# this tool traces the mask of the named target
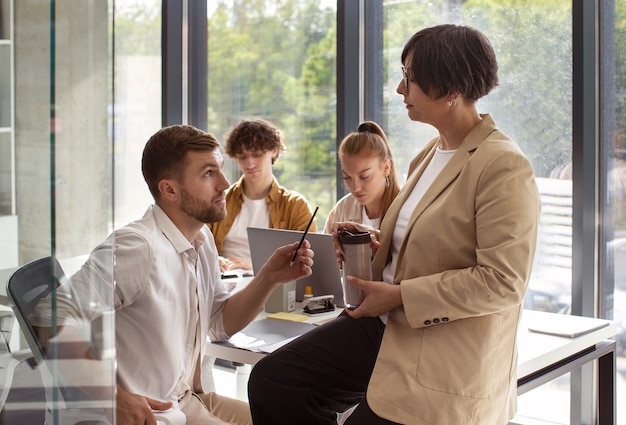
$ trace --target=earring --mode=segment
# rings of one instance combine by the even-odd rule
[[[389,177],[387,174],[385,177],[385,186],[388,187],[389,187],[390,182],[389,181]]]
[[[452,100],[448,101],[448,106],[450,106],[450,107],[454,105],[454,106],[458,106],[458,97],[457,97]]]

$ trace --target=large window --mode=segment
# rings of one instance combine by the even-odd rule
[[[160,0],[118,0],[112,3],[113,18],[111,32],[114,37],[112,47],[112,97],[109,103],[109,128],[114,146],[112,169],[114,182],[113,201],[113,227],[118,228],[139,217],[153,201],[141,173],[141,157],[143,148],[149,137],[161,127],[162,65],[161,33],[162,13]]]
[[[316,220],[320,228],[335,201],[336,127],[336,15],[334,2],[313,0],[232,0],[228,1],[208,1],[208,130],[222,140],[225,133],[242,119],[262,118],[273,123],[282,130],[287,151],[274,167],[274,173],[281,184],[304,195],[314,207],[320,206]],[[240,175],[235,162],[227,158],[228,179],[233,183]]]
[[[524,308],[563,313],[584,314],[613,319],[626,326],[624,310],[626,281],[620,257],[626,255],[624,212],[625,208],[624,120],[624,1],[616,1],[616,15],[611,14],[612,7],[603,3],[600,28],[606,28],[600,36],[602,60],[606,61],[598,75],[588,75],[586,70],[594,68],[594,10],[589,3],[563,0],[512,2],[442,0],[422,1],[375,2],[364,9],[366,13],[381,14],[384,21],[380,53],[384,68],[383,115],[379,117],[389,134],[400,169],[404,172],[411,157],[434,135],[432,128],[408,121],[400,97],[394,92],[400,78],[400,52],[405,41],[416,31],[426,26],[449,22],[470,25],[483,31],[492,42],[498,56],[500,87],[479,102],[479,111],[491,113],[501,129],[517,141],[532,163],[535,170],[543,204],[536,258]],[[575,375],[567,375],[521,397],[517,422],[586,423],[580,400],[570,395],[579,392],[593,395],[591,374]],[[603,81],[603,88],[598,95],[600,100],[600,123],[594,123],[593,102],[575,104],[575,97],[594,89],[594,81]],[[600,148],[593,129],[589,134],[589,123],[573,122],[576,110],[583,111],[577,116],[602,128],[601,170],[596,170],[590,152]],[[625,405],[626,383],[623,378],[624,358],[618,357],[618,409]],[[581,264],[573,265],[572,258],[592,258],[597,254],[601,262],[580,274]],[[600,255],[593,251],[594,223],[602,225],[601,240],[607,245],[599,248]],[[584,187],[596,171],[600,174],[597,186]],[[617,337],[620,356],[624,355],[624,333]],[[618,423],[626,423],[624,412],[618,410]],[[599,194],[600,209],[594,203],[595,193]],[[577,52],[574,36],[577,32],[580,41]],[[575,146],[575,129],[581,133]],[[579,210],[574,212],[575,196]],[[575,20],[577,10],[582,19]],[[576,150],[579,160],[574,161]],[[591,224],[583,229],[581,224]]]
[[[482,113],[491,113],[501,129],[517,141],[532,163],[539,181],[540,190],[545,203],[554,203],[543,210],[540,252],[537,256],[527,307],[552,311],[566,310],[570,303],[571,283],[571,199],[567,199],[571,194],[572,127],[572,54],[571,3],[564,0],[547,4],[541,1],[519,2],[500,6],[490,1],[438,1],[390,2],[384,9],[385,30],[383,55],[386,88],[383,92],[384,104],[384,125],[388,129],[400,170],[405,172],[412,157],[435,134],[432,127],[410,121],[407,117],[402,97],[395,92],[400,76],[400,53],[404,44],[412,34],[423,27],[450,22],[473,26],[485,33],[492,43],[498,58],[500,84],[492,93],[479,101],[478,109]]]

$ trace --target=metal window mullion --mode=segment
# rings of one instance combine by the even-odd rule
[[[598,175],[599,151],[598,40],[598,0],[572,0],[573,78],[573,109],[572,113],[573,131],[573,179],[572,256],[572,314],[597,317],[598,260]],[[596,423],[596,400],[595,396],[597,389],[593,365],[587,365],[571,373],[571,390],[570,424],[589,424]]]
[[[364,7],[364,0],[337,0],[337,136],[336,143],[337,149],[344,136],[357,127],[363,116],[363,70],[362,61],[364,57],[363,52],[363,22],[362,18]],[[337,187],[337,199],[341,198],[346,193],[342,183],[341,164],[337,161],[336,171]]]
[[[162,5],[162,125],[164,126],[183,123],[183,98],[182,94],[183,80],[183,70],[182,66],[183,58],[182,52],[183,36],[183,9],[181,0],[163,0]]]
[[[206,0],[163,0],[162,21],[162,125],[183,124],[190,124],[206,130],[207,126],[207,106],[208,102],[207,71],[208,67],[207,52],[208,37]]]
[[[188,79],[187,85],[188,123],[204,130],[208,129],[208,33],[207,0],[189,0],[188,13],[189,34],[188,45]]]
[[[383,0],[368,0],[364,5],[364,29],[363,34],[364,40],[363,63],[363,86],[364,94],[363,101],[364,119],[371,120],[380,124],[386,129],[386,124],[384,120],[383,94],[385,89],[385,80],[383,54],[384,44],[383,36],[384,26],[384,15]],[[398,65],[399,70],[400,58],[394,58]]]

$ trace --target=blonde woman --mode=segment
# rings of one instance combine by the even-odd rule
[[[327,217],[324,232],[331,233],[333,223],[348,221],[368,225],[375,228],[379,228],[380,223],[391,203],[400,190],[400,183],[397,175],[392,153],[387,137],[379,125],[371,121],[366,121],[359,125],[358,130],[349,134],[341,141],[338,153],[341,165],[344,184],[350,193],[339,200]]]

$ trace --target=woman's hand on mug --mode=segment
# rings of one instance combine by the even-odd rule
[[[372,247],[372,257],[380,246],[380,242],[378,240],[380,232],[379,230],[370,226],[353,222],[337,222],[332,225],[331,231],[333,238],[335,248],[335,252],[340,269],[343,269],[343,249],[339,239],[339,233],[345,229],[346,231],[354,233],[367,231],[370,235],[372,242],[371,249]]]
[[[401,294],[400,285],[394,285],[379,281],[369,281],[350,276],[348,279],[348,283],[363,290],[363,298],[359,306],[353,310],[345,309],[346,313],[353,318],[368,317],[376,317],[386,313],[403,303]]]

